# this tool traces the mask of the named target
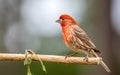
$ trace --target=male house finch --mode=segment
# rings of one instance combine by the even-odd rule
[[[55,21],[59,23],[60,23],[62,30],[62,38],[64,42],[67,46],[67,47],[75,52],[75,53],[84,52],[86,55],[85,59],[89,60],[88,59],[88,56],[97,57],[99,57],[98,54],[99,53],[101,52],[98,50],[97,49],[93,42],[91,40],[87,35],[83,29],[78,26],[74,19],[70,16],[66,14],[62,14],[59,18],[59,19]],[[102,60],[100,63],[104,68],[107,72],[111,72],[109,68],[107,66]]]

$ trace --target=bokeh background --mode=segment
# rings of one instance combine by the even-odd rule
[[[61,39],[61,29],[59,24],[55,23],[55,20],[58,19],[61,14],[66,13],[72,16],[77,22],[86,32],[92,40],[96,45],[98,49],[100,49],[102,53],[103,59],[110,68],[112,72],[111,74],[108,74],[101,66],[97,65],[87,65],[71,64],[67,64],[55,63],[45,62],[46,67],[48,72],[47,75],[115,75],[120,75],[120,0],[73,0],[75,1],[67,0],[0,0],[0,52],[13,53],[24,53],[26,49],[31,49],[37,53],[42,54],[64,55],[69,54],[67,53],[71,52],[64,44]],[[0,61],[0,75],[26,75],[26,66],[23,65],[23,62]],[[31,70],[33,74],[34,75],[46,75],[46,74],[42,71],[41,66],[38,62],[33,62],[31,65]]]

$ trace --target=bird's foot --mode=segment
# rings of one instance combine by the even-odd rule
[[[86,58],[82,59],[87,62],[89,61],[88,56],[88,55],[84,57]]]
[[[79,54],[77,53],[73,53],[65,56],[65,60],[68,58],[66,57],[70,57],[76,55],[74,54]]]
[[[68,55],[65,56],[65,60],[68,59],[66,58],[71,56]]]

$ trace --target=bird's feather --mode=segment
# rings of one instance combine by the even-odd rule
[[[75,36],[77,36],[79,40],[81,40],[83,43],[83,45],[94,50],[96,52],[100,53],[100,52],[97,48],[96,50],[96,46],[94,44],[84,31],[77,25],[73,25],[72,28],[73,31]]]

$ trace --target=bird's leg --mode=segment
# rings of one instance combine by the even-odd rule
[[[86,55],[84,59],[87,63],[89,60],[89,58],[88,58],[90,55],[91,49],[88,48],[88,52],[87,50]]]
[[[67,57],[70,57],[75,55],[79,53],[75,52],[71,54],[65,56],[65,59],[67,59]]]
[[[83,60],[87,62],[88,62],[89,58],[88,60],[88,53]]]

